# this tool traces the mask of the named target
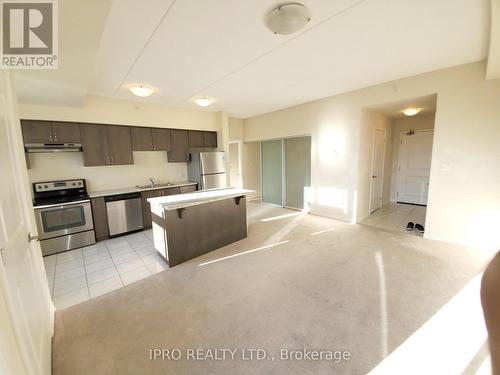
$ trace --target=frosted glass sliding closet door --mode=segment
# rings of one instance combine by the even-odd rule
[[[285,158],[284,166],[285,195],[285,202],[284,206],[289,208],[302,209],[307,208],[307,196],[311,181],[311,137],[300,137],[298,138],[290,138],[284,140],[284,150]]]
[[[311,179],[311,137],[299,137],[297,138],[292,138],[269,141],[264,141],[261,143],[262,167],[262,202],[269,203],[289,208],[300,209],[307,208],[307,195]]]
[[[283,155],[282,140],[278,140],[274,141],[265,141],[261,143],[262,177],[262,202],[283,206],[282,193],[282,171]]]

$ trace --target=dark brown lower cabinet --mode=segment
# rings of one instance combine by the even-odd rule
[[[153,190],[145,191],[141,192],[141,198],[143,214],[143,221],[145,229],[153,227],[152,226],[151,208],[147,199],[152,198],[170,195],[179,194],[181,188],[175,187],[169,188]]]
[[[99,241],[109,238],[109,234],[107,216],[106,205],[103,197],[91,198],[91,203],[96,240]]]
[[[181,193],[185,193],[197,191],[197,185],[190,185],[186,186],[182,186],[179,188],[180,192]]]

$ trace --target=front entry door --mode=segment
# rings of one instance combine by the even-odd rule
[[[374,131],[372,161],[371,187],[370,202],[370,213],[372,213],[382,206],[383,183],[384,165],[385,135],[385,131],[381,129],[374,129]]]
[[[433,134],[433,130],[425,130],[421,131],[411,131],[402,133],[400,139],[397,188],[397,201],[401,203],[410,203],[414,204],[427,205],[430,172],[432,152]]]
[[[17,117],[17,109],[8,73],[0,71],[0,169],[2,177],[0,181],[0,308],[0,358],[0,374],[50,374],[51,339],[53,331],[53,308],[45,275],[39,242],[29,240],[29,233],[36,233],[36,227],[32,205],[30,201],[29,184],[25,161],[19,121]],[[4,353],[11,354],[5,357]]]

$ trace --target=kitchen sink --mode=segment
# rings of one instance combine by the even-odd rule
[[[142,189],[158,188],[162,187],[175,186],[175,184],[170,182],[166,182],[168,183],[159,183],[152,185],[153,184],[143,185],[136,185],[137,188]]]

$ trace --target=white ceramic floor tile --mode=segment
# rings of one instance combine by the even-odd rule
[[[51,255],[49,256],[43,257],[44,264],[46,267],[55,266],[56,262],[56,255]]]
[[[135,250],[128,244],[117,248],[110,249],[109,252],[112,256],[120,255],[123,254],[132,252]]]
[[[113,249],[129,245],[129,243],[122,237],[118,239],[116,239],[106,240],[105,243],[108,249]]]
[[[140,260],[139,256],[134,252],[129,252],[131,253],[127,253],[118,255],[112,257],[114,262],[116,265],[132,261]]]
[[[137,243],[132,243],[132,247],[136,250],[144,248],[149,248],[153,246],[153,243],[148,239],[143,240],[145,241],[135,242]]]
[[[54,296],[57,297],[78,290],[87,286],[86,275],[80,276],[73,279],[61,281],[56,280],[54,284]]]
[[[113,277],[118,276],[118,272],[114,266],[113,267],[107,268],[94,272],[87,274],[87,278],[89,286],[96,283],[109,279]]]
[[[121,274],[120,276],[124,284],[127,285],[139,280],[143,279],[152,275],[151,271],[144,265],[144,266],[140,267],[128,272]]]
[[[89,286],[90,298],[94,298],[112,291],[121,288],[123,285],[121,279],[117,276],[114,277]]]
[[[141,267],[145,265],[139,257],[138,259],[116,265],[117,270],[120,274],[125,273],[130,271]]]
[[[144,234],[140,233],[136,233],[125,237],[127,241],[131,244],[138,243],[145,241],[149,240],[148,239]]]
[[[91,273],[107,268],[114,267],[114,264],[111,258],[106,258],[90,264],[86,265],[86,271],[88,274]]]
[[[70,262],[82,259],[82,249],[76,249],[74,250],[68,251],[61,253],[57,254],[56,259],[56,264],[58,265],[63,263]]]
[[[61,282],[67,280],[73,279],[77,277],[85,276],[85,267],[80,267],[76,268],[66,271],[61,271],[58,269],[56,269],[55,276],[55,281],[57,282]]]
[[[88,246],[87,246],[83,248],[83,253],[90,252],[104,248],[108,249],[107,248],[104,242],[98,242],[92,245]]]
[[[157,253],[157,251],[153,248],[155,247],[152,247],[148,248],[144,248],[136,250],[136,252],[139,256],[144,257],[149,255],[153,255]]]
[[[85,259],[86,258],[90,256],[93,256],[105,253],[108,253],[108,248],[103,245],[102,247],[86,248],[83,249],[83,254]]]
[[[97,262],[102,261],[108,259],[112,258],[111,257],[107,249],[105,249],[105,251],[91,255],[87,256],[87,255],[84,256],[85,264],[88,265]]]
[[[168,265],[162,260],[160,261],[156,261],[153,263],[147,265],[148,269],[154,274],[161,272],[168,269]]]
[[[151,254],[143,257],[142,258],[143,261],[146,265],[151,264],[157,261],[162,261],[162,259],[156,254]]]
[[[62,272],[71,270],[85,266],[84,265],[84,261],[82,256],[80,259],[77,259],[65,262],[60,264],[56,264],[56,272]]]
[[[87,287],[82,288],[66,294],[54,297],[54,304],[56,309],[60,310],[80,303],[89,300],[89,291]]]

